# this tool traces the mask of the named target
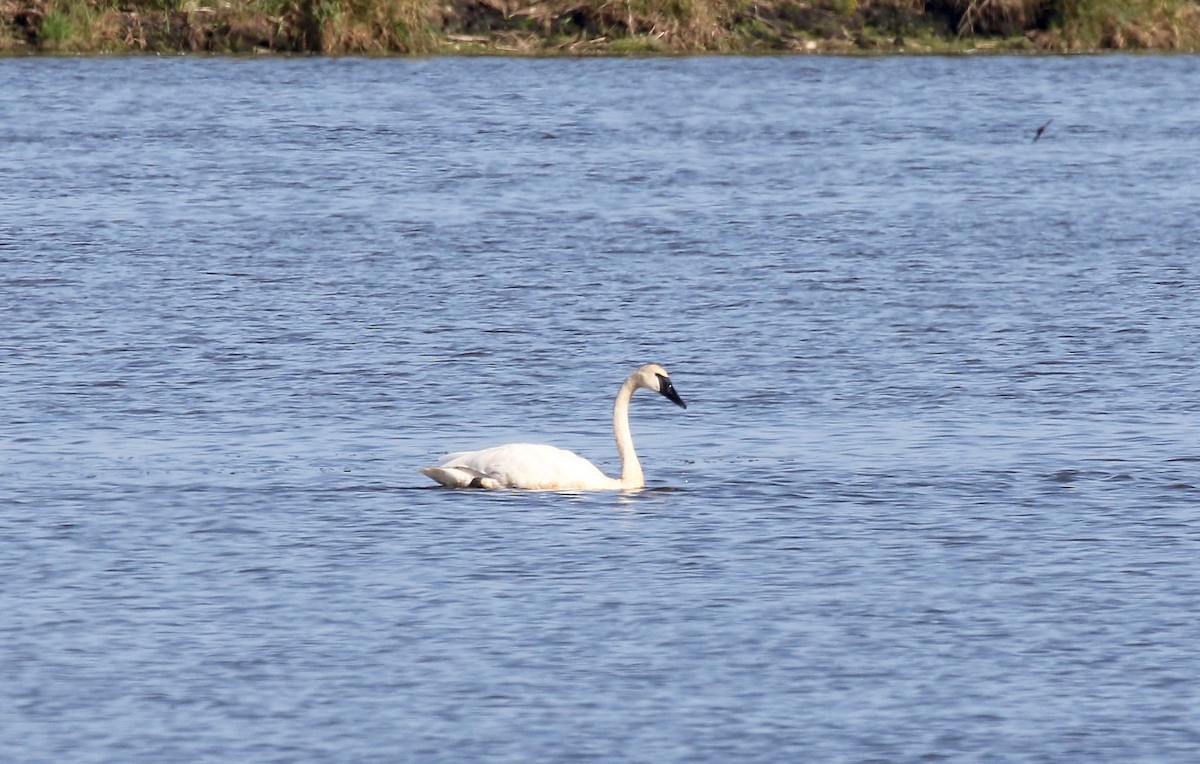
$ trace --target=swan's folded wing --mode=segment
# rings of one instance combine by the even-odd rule
[[[444,486],[454,488],[486,488],[491,489],[504,487],[498,481],[485,474],[463,466],[453,466],[449,467],[427,467],[420,470],[425,475]]]
[[[611,488],[613,482],[588,461],[571,452],[551,446],[536,444],[508,444],[478,451],[451,454],[443,458],[437,468],[427,468],[421,471],[443,485],[452,487],[510,488],[552,490],[570,489]]]

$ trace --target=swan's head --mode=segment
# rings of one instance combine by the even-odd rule
[[[662,367],[655,364],[646,364],[633,373],[638,386],[658,392],[682,408],[687,409],[686,404],[675,389],[666,370]]]

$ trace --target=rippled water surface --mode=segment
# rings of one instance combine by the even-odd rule
[[[310,761],[372,762],[1195,761],[1200,757],[1200,253],[1200,59],[1096,58],[529,60],[0,60],[0,760],[17,762]],[[416,472],[443,452],[520,439],[571,447],[615,473],[609,407],[622,377],[647,360],[668,367],[688,411],[645,392],[633,401],[633,426],[650,489],[626,495],[443,491]]]

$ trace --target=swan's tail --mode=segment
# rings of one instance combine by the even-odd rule
[[[419,471],[443,486],[451,488],[477,488],[494,489],[502,487],[499,481],[475,470],[461,466],[454,466],[450,467],[426,467]]]

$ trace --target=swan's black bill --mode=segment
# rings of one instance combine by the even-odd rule
[[[668,378],[661,375],[656,375],[660,381],[660,387],[659,392],[664,396],[682,408],[686,409],[687,405],[682,399],[676,391]]]

